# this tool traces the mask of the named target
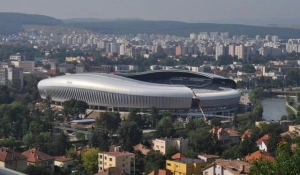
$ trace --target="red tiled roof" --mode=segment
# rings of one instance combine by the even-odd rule
[[[173,175],[173,174],[170,170],[158,169],[156,170],[155,170],[148,174],[149,175]]]
[[[227,134],[232,137],[239,136],[239,132],[229,128],[223,128],[215,127],[211,129],[210,132],[211,133],[215,135],[220,135]]]
[[[185,156],[181,153],[177,153],[175,154],[170,158],[174,160],[177,159],[185,158]]]
[[[0,161],[4,162],[8,161],[15,160],[27,159],[27,157],[26,157],[21,154],[14,151],[10,149],[5,147],[1,147],[0,150]]]
[[[269,154],[268,152],[259,150],[246,156],[245,157],[245,161],[249,162],[255,160],[260,159],[260,158],[272,161],[274,161],[274,157]]]
[[[133,155],[133,153],[127,152],[104,152],[104,154],[106,154],[110,156],[116,156],[114,157],[122,156],[126,156]]]
[[[27,157],[27,161],[29,162],[36,163],[44,161],[55,160],[55,158],[40,151],[34,148],[33,149],[29,149],[21,154]]]
[[[252,137],[251,136],[251,130],[249,129],[247,129],[244,133],[241,138],[244,139],[247,137],[248,138]]]
[[[256,141],[256,144],[262,144],[263,141],[266,145],[267,145],[269,141],[269,136],[270,135],[266,134],[265,135],[261,137],[261,138]]]
[[[243,175],[248,174],[250,168],[250,164],[246,162],[239,160],[231,160],[217,159],[210,165],[205,168],[204,171],[208,169],[213,166],[217,165],[221,166],[232,174],[235,175]]]
[[[141,144],[140,144],[133,146],[133,148],[136,152],[137,150],[142,152],[143,155],[147,155],[147,153],[151,151],[149,147],[148,149],[148,147]]]
[[[60,157],[55,157],[55,161],[62,162],[66,162],[71,161],[74,159],[64,156],[58,156]]]

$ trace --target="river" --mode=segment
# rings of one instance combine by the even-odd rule
[[[276,120],[280,120],[282,115],[287,115],[286,107],[285,105],[286,99],[284,98],[268,98],[263,100],[262,99],[263,112],[263,116],[267,121]]]

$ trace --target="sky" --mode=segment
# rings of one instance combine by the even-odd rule
[[[170,20],[192,22],[202,22],[217,21],[226,23],[226,21],[240,20],[265,19],[291,18],[295,19],[300,18],[300,13],[299,9],[300,5],[300,0],[0,0],[0,12],[18,12],[34,14],[41,14],[50,16],[61,19],[74,18],[99,18],[103,19],[112,18],[140,18],[148,20]]]

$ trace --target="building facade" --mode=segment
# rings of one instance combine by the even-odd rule
[[[166,154],[166,152],[169,148],[174,147],[181,152],[185,152],[189,150],[188,144],[188,140],[187,139],[177,138],[166,138],[164,139],[157,139],[153,140],[153,150],[158,151],[163,154]]]
[[[206,164],[207,163],[202,160],[198,159],[182,158],[181,159],[173,160],[167,160],[166,163],[166,169],[171,171],[174,175],[193,175],[191,174],[197,175],[198,173],[198,175],[202,173],[202,168],[204,168]]]
[[[100,172],[104,170],[109,168],[114,167],[118,168],[126,173],[130,174],[134,174],[135,170],[135,156],[133,153],[125,152],[104,152],[102,153],[98,153],[98,165],[99,169],[98,171]]]

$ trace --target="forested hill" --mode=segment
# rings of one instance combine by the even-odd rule
[[[24,24],[31,25],[57,25],[62,24],[62,21],[58,19],[53,18],[48,16],[31,14],[15,13],[4,12],[0,12],[0,35],[3,34],[3,35],[17,33],[23,30],[22,25],[26,25]]]
[[[152,21],[142,20],[140,21],[113,21],[81,23],[74,23],[64,24],[69,26],[85,28],[85,29],[106,34],[135,34],[139,33],[156,34],[163,34],[176,35],[181,36],[188,37],[190,33],[209,32],[229,32],[230,35],[247,35],[251,37],[255,37],[257,35],[263,36],[270,35],[277,35],[281,38],[285,39],[292,38],[300,38],[300,30],[298,29],[272,27],[250,26],[246,25],[230,24],[224,24],[202,23],[189,23],[173,21]]]

